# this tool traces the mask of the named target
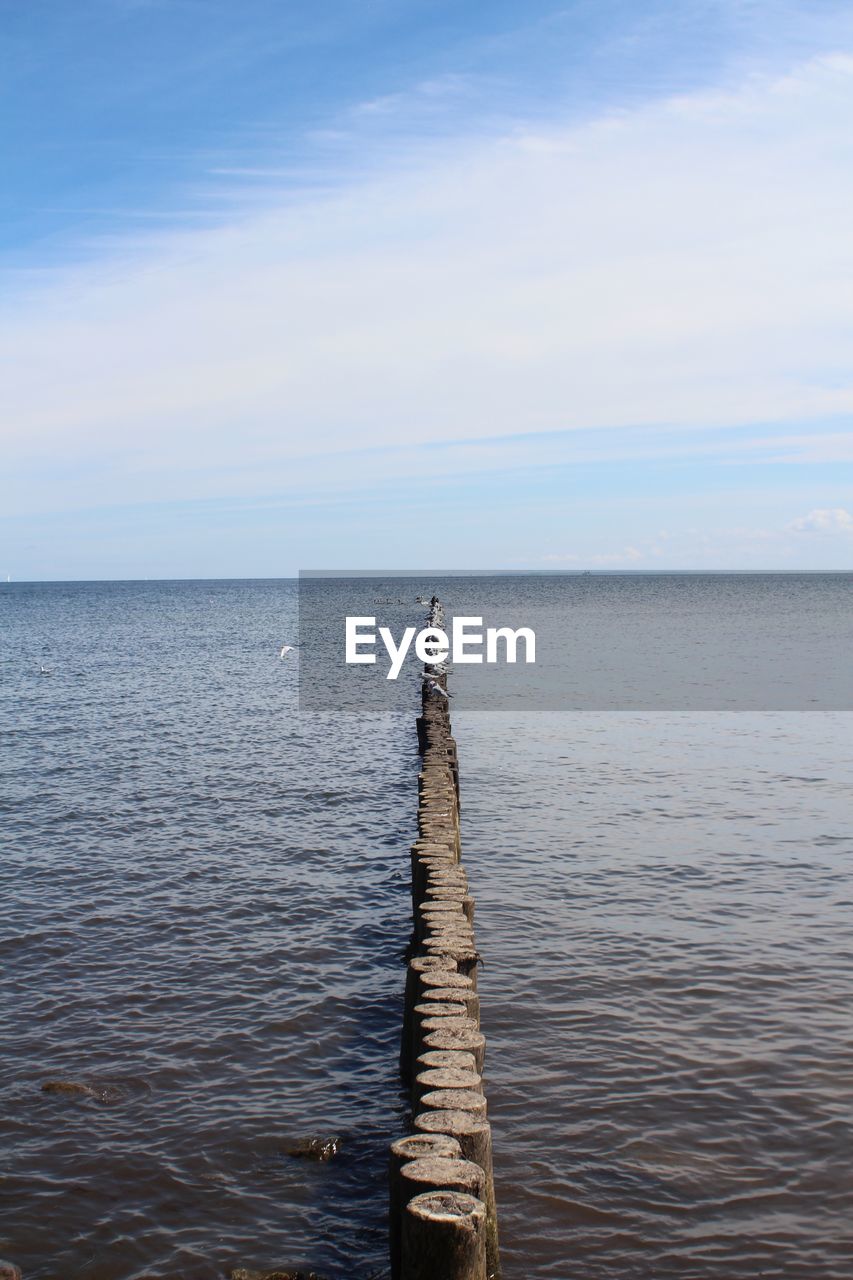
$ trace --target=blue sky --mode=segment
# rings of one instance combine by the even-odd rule
[[[0,444],[0,572],[16,579],[289,575],[304,567],[478,566],[552,568],[853,568],[853,14],[847,4],[711,0],[554,3],[294,3],[217,0],[0,0],[4,154],[0,238]]]

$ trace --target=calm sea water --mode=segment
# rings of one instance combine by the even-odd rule
[[[0,1132],[0,1256],[19,1263],[27,1280],[213,1280],[237,1266],[311,1268],[335,1280],[385,1275],[385,1152],[406,1121],[395,1075],[418,762],[412,722],[418,689],[364,720],[298,707],[296,663],[278,660],[279,646],[296,635],[296,591],[290,582],[13,585],[0,591],[3,855],[0,870],[0,997],[4,1038]],[[748,1279],[849,1280],[853,1266],[853,840],[850,828],[853,740],[848,713],[486,711],[458,673],[453,717],[462,766],[464,858],[477,896],[483,1014],[506,1280]],[[341,1136],[340,1155],[323,1165],[290,1157],[289,1145],[307,1135]],[[52,1078],[87,1084],[97,1096],[71,1099],[40,1090]],[[837,579],[833,607],[849,621],[849,582]]]

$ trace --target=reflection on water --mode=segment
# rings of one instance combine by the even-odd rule
[[[1,595],[4,752],[0,1002],[9,1045],[2,1059],[0,1254],[19,1263],[27,1280],[212,1280],[236,1265],[310,1267],[336,1280],[384,1274],[385,1150],[404,1117],[395,1074],[417,761],[411,712],[404,704],[361,724],[330,711],[296,714],[296,666],[277,655],[295,633],[295,593],[290,583],[16,586]],[[453,714],[462,763],[466,864],[476,890],[478,941],[487,960],[481,981],[506,1278],[849,1279],[853,1036],[849,718],[842,715],[489,714],[466,707],[461,677]],[[335,1135],[341,1150],[327,1162],[290,1156],[301,1137]],[[41,1089],[49,1081],[81,1085],[79,1095]]]

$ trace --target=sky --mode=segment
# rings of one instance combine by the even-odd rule
[[[301,568],[704,569],[853,569],[853,9],[834,0],[581,0],[560,4],[539,0],[330,0],[322,6],[274,0],[0,0],[3,179],[0,202],[0,577],[16,580],[291,576]]]

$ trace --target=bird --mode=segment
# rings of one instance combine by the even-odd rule
[[[40,664],[39,674],[43,676],[48,676],[52,675],[52,670],[47,668],[42,664]]]
[[[283,660],[288,653],[294,651],[295,646],[285,644],[282,647],[280,653],[280,658]]]
[[[423,678],[429,691],[432,693],[447,699],[451,698],[453,695],[450,694],[439,685],[435,679],[425,676]]]

